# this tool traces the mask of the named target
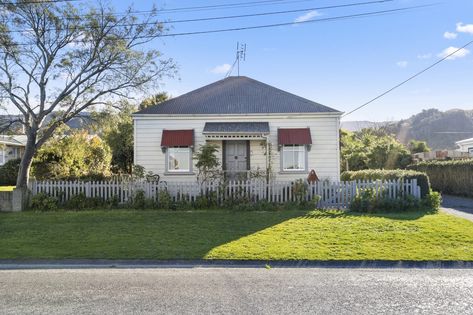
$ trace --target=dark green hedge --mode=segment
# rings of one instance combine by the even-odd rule
[[[14,159],[16,160],[11,160],[7,162],[2,166],[0,166],[0,186],[14,186],[16,183],[17,176],[21,159]]]
[[[413,179],[417,179],[417,182],[420,187],[421,191],[421,197],[424,198],[430,191],[430,186],[429,177],[424,173],[416,171],[410,170],[391,170],[373,169],[368,170],[342,172],[341,181],[362,180],[395,180],[399,179],[404,180]]]
[[[445,161],[434,161],[422,162],[409,166],[409,169],[424,172],[428,175],[433,189],[443,193],[456,195],[473,197],[473,159],[467,160]]]

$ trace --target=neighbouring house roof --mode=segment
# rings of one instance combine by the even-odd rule
[[[27,137],[26,135],[0,135],[0,144],[3,144],[13,146],[22,146],[22,147],[26,145]]]
[[[144,109],[134,114],[143,115],[147,114],[170,115],[201,115],[224,114],[266,114],[289,113],[340,113],[339,111],[279,89],[253,79],[242,76],[226,78],[164,102]]]
[[[456,142],[457,145],[466,144],[473,143],[473,138],[471,138],[462,140]]]
[[[312,144],[312,141],[310,132],[310,128],[296,128],[292,129],[278,129],[278,145],[307,145]]]
[[[165,147],[194,146],[194,129],[188,130],[163,130],[161,142],[161,147]]]
[[[268,122],[206,122],[203,132],[205,134],[213,133],[226,134],[224,133],[235,134],[243,133],[247,134],[251,133],[260,134],[269,134],[270,131]]]

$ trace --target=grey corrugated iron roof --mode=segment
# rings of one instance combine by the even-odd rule
[[[338,111],[329,107],[319,104],[295,95],[271,86],[247,77],[241,76],[237,77],[229,77],[154,106],[149,107],[138,112],[135,114],[157,114],[168,115],[191,114],[197,115],[214,114],[242,114],[297,113],[314,113],[327,112],[336,113]]]
[[[266,134],[270,132],[269,126],[269,122],[207,122],[202,133],[259,133]]]

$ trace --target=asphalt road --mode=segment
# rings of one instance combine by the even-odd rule
[[[473,221],[473,199],[469,198],[460,197],[446,195],[442,196],[442,200],[443,198],[442,207],[442,211],[464,218],[468,220]]]
[[[196,268],[178,269],[163,268],[159,269],[98,269],[0,270],[0,314],[7,314],[296,314],[473,314],[473,270],[469,269],[374,269],[262,268]]]

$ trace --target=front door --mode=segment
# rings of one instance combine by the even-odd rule
[[[224,158],[225,160],[225,167],[227,179],[232,180],[236,180],[245,179],[249,164],[248,155],[248,141],[225,141],[225,151],[224,149],[225,154]]]

